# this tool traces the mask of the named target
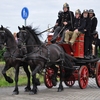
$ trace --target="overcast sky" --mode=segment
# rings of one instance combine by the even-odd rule
[[[96,13],[96,17],[99,19],[97,20],[100,21],[100,0],[0,0],[0,24],[5,26],[5,27],[7,26],[11,28],[9,28],[12,32],[18,32],[18,31],[17,27],[20,26],[24,25],[24,21],[21,16],[21,11],[23,7],[27,7],[29,10],[29,16],[27,20],[27,25],[31,25],[31,23],[33,27],[39,27],[39,31],[43,31],[43,30],[47,29],[48,24],[50,24],[50,26],[53,26],[54,25],[57,18],[58,11],[61,10],[62,10],[63,5],[66,1],[69,4],[70,8],[74,13],[76,11],[74,10],[81,9],[79,10],[83,11],[83,9],[94,9],[95,13]],[[97,30],[100,31],[100,27],[99,29],[100,23],[98,22],[98,25]],[[45,32],[44,34],[46,34]]]

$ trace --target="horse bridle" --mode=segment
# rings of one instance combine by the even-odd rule
[[[20,41],[25,45],[26,44],[25,41],[26,41],[28,37],[23,40],[20,38],[18,38],[18,41]],[[23,32],[27,34],[27,31],[25,30],[20,30],[21,34]]]

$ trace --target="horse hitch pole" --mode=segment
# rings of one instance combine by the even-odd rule
[[[39,35],[45,32],[46,32],[51,29],[55,27],[55,26],[52,27],[47,29],[43,31],[38,34]]]

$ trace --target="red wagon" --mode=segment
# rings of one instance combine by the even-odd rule
[[[71,49],[69,45],[70,44],[58,44],[64,49],[66,53],[70,55],[76,59],[77,59],[77,63],[76,61],[75,66],[73,66],[75,69],[71,76],[67,78],[64,78],[64,82],[67,86],[71,86],[70,87],[74,85],[75,81],[78,81],[80,88],[83,89],[87,87],[88,83],[89,76],[91,78],[95,78],[96,82],[98,87],[100,87],[100,63],[99,58],[89,59],[91,60],[85,60],[84,57],[84,34],[80,34],[80,35],[76,40],[73,46],[73,47],[75,51],[72,53]],[[54,75],[54,70],[51,68],[47,68],[45,74],[44,80],[45,84],[48,88],[52,88],[53,87],[52,78],[51,80],[53,73]],[[52,36],[53,35],[48,35],[48,44],[51,44],[50,39],[51,41]],[[56,40],[58,41],[61,39],[59,38]],[[59,75],[59,71],[58,72],[58,77]],[[58,68],[59,69],[59,65]]]

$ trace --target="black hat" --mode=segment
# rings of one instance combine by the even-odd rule
[[[94,11],[95,10],[91,9],[90,8],[89,13],[94,13]]]
[[[88,13],[88,10],[86,8],[84,11],[83,9],[83,13]]]
[[[62,13],[63,11],[60,10],[58,13],[58,18]]]
[[[63,6],[63,8],[67,7],[68,9],[69,5],[68,2],[67,4],[66,2]]]
[[[79,10],[78,8],[75,12],[75,14],[81,14],[80,8]]]
[[[98,34],[98,31],[95,31],[91,34],[94,35]]]

